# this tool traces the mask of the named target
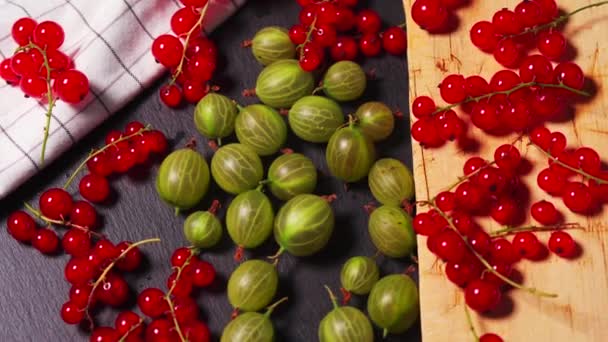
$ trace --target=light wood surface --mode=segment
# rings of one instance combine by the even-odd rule
[[[541,262],[534,263],[523,261],[516,267],[523,275],[524,284],[560,294],[558,298],[539,298],[520,290],[510,290],[506,296],[513,306],[508,314],[495,317],[481,317],[472,312],[474,324],[479,333],[492,332],[500,334],[506,342],[537,341],[599,342],[608,341],[608,240],[608,205],[597,217],[584,217],[567,212],[560,198],[552,198],[536,187],[536,175],[547,162],[534,147],[526,147],[524,143],[521,147],[522,154],[532,161],[534,168],[524,179],[530,185],[532,201],[547,199],[555,203],[559,210],[567,214],[567,222],[580,222],[585,230],[570,231],[583,249],[581,257],[570,261],[551,256]],[[404,0],[407,21],[410,103],[418,95],[429,95],[441,104],[437,86],[446,75],[457,72],[466,75],[479,74],[489,79],[494,72],[502,68],[492,57],[479,51],[470,41],[468,32],[471,26],[479,20],[491,20],[493,13],[504,7],[513,9],[517,1],[490,1],[472,0],[471,5],[455,12],[461,21],[459,28],[450,35],[430,35],[415,24],[410,15],[412,0]],[[547,125],[551,129],[558,129],[568,136],[569,147],[590,146],[600,152],[605,163],[608,159],[608,89],[608,5],[577,14],[565,25],[564,34],[576,51],[575,60],[597,87],[597,94],[589,103],[575,105],[575,116],[571,121]],[[426,249],[426,238],[419,238],[421,312],[423,342],[473,341],[464,312],[462,291],[449,282],[444,276],[443,265]],[[452,142],[438,149],[423,149],[413,141],[414,169],[417,199],[424,200],[444,189],[462,173],[462,164],[473,153],[464,153]],[[480,150],[476,154],[491,160],[494,150],[499,144],[511,141],[512,137],[490,137],[473,127],[468,132],[482,142]],[[593,1],[559,1],[560,9],[568,12],[591,3]],[[497,225],[487,220],[480,220],[487,230],[498,229]],[[538,234],[545,243],[549,234]]]

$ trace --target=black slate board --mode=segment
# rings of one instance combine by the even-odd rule
[[[163,78],[60,158],[0,203],[0,219],[3,223],[0,235],[0,341],[87,341],[86,332],[62,322],[58,313],[62,304],[67,299],[69,287],[63,277],[63,268],[68,259],[66,255],[50,257],[41,255],[31,247],[18,244],[6,232],[4,223],[8,214],[21,206],[23,200],[36,205],[39,194],[45,189],[62,184],[71,172],[93,147],[102,145],[105,134],[111,129],[122,129],[127,122],[137,119],[165,131],[174,147],[184,146],[190,138],[197,138],[200,151],[210,159],[212,152],[192,126],[192,105],[173,111],[160,104],[157,93],[160,86],[167,80]],[[298,259],[287,255],[282,256],[279,264],[280,292],[276,297],[289,296],[289,303],[282,306],[272,315],[280,341],[296,342],[316,341],[318,322],[332,308],[322,284],[339,290],[339,274],[342,263],[350,256],[375,254],[367,232],[367,215],[361,207],[372,200],[366,182],[350,185],[346,192],[342,183],[322,175],[317,190],[318,194],[336,193],[338,198],[333,204],[337,219],[336,230],[327,248],[316,256]],[[103,232],[113,241],[129,240],[134,241],[159,236],[163,243],[142,247],[148,259],[140,271],[126,276],[132,289],[138,291],[151,286],[163,288],[170,272],[169,257],[175,248],[186,245],[181,229],[184,216],[174,217],[172,210],[159,200],[154,188],[154,180],[159,160],[152,167],[111,179],[115,194],[111,204],[97,207],[103,218]],[[241,97],[241,89],[253,87],[260,68],[248,50],[240,47],[242,41],[251,37],[260,28],[272,25],[289,27],[297,21],[299,7],[294,0],[251,0],[211,36],[217,43],[225,63],[220,66],[215,82],[222,87],[221,92],[244,104],[254,103],[255,99]],[[406,62],[404,57],[383,56],[367,60],[364,65],[367,70],[376,69],[377,80],[370,82],[365,96],[361,101],[343,106],[345,113],[352,113],[358,104],[367,100],[380,100],[393,108],[408,111],[408,94]],[[200,291],[196,297],[204,315],[217,341],[232,311],[224,292],[227,279],[236,265],[232,257],[234,249],[226,234],[220,247],[201,256],[213,263],[219,272],[218,283],[213,289]],[[377,145],[380,157],[396,157],[411,167],[411,149],[408,120],[401,119],[392,137]],[[387,24],[395,25],[404,22],[402,2],[395,0],[370,1],[370,7],[376,9]],[[322,173],[327,174],[323,146],[304,143],[290,137],[288,146],[311,157]],[[396,261],[380,257],[381,274],[403,272],[409,264],[407,260]],[[420,330],[417,325],[404,335],[388,337],[385,341],[420,341]],[[230,200],[213,186],[211,194],[196,209],[206,209],[212,198],[219,198],[224,206],[221,216]],[[246,256],[262,258],[275,252],[278,246],[270,240],[265,246]],[[111,324],[117,312],[106,308],[98,315],[102,324]],[[365,298],[355,297],[351,304],[365,310]],[[77,183],[69,191],[77,194]]]

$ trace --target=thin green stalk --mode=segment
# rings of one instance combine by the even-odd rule
[[[492,237],[500,237],[521,232],[532,231],[536,232],[537,231],[554,231],[560,229],[571,229],[582,228],[581,224],[575,223],[566,223],[562,224],[558,224],[546,226],[540,226],[530,225],[518,227],[506,227],[502,229],[494,231],[489,234]]]
[[[474,327],[471,315],[466,303],[464,303],[464,309],[468,325],[470,330],[473,335],[475,341],[479,342],[479,336]]]
[[[543,149],[532,141],[531,140],[529,144],[534,146],[540,151],[549,159],[553,162],[567,169],[580,175],[589,180],[593,180],[599,184],[608,184],[608,181],[590,174],[581,169],[575,168],[561,161],[557,158],[553,156],[548,152]]]

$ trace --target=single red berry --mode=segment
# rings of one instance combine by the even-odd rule
[[[54,71],[63,71],[69,68],[72,62],[68,56],[62,52],[58,50],[47,50],[46,52],[49,66],[53,69],[56,69],[51,71],[51,75],[57,75],[57,73],[54,74]],[[44,72],[46,77],[46,69]]]
[[[478,253],[482,255],[486,255],[490,250],[491,240],[490,236],[486,232],[481,229],[477,229],[472,233],[470,234],[469,239],[469,243],[474,250]]]
[[[93,248],[93,253],[97,255],[101,260],[108,260],[112,261],[118,257],[120,253],[118,249],[112,242],[107,239],[101,239],[96,242]]]
[[[113,170],[118,173],[124,173],[128,171],[136,165],[138,160],[137,151],[128,147],[124,149],[119,149],[113,156]]]
[[[329,47],[335,44],[337,39],[337,34],[335,28],[329,24],[319,24],[316,28],[313,33],[313,40],[319,44],[324,47]]]
[[[95,303],[95,297],[91,298],[92,288],[92,284],[83,283],[82,284],[74,285],[70,288],[69,297],[70,302],[76,304],[78,308],[83,309],[87,308],[90,303],[91,305]]]
[[[208,2],[208,0],[179,0],[186,6],[192,6],[196,8],[201,8],[205,6]]]
[[[524,0],[519,3],[515,8],[515,14],[518,22],[524,27],[532,27],[537,25],[542,21],[541,13],[541,9],[539,5],[533,1]]]
[[[208,92],[208,88],[200,82],[198,82],[191,80],[186,80],[182,86],[182,88],[184,99],[190,103],[198,103]]]
[[[90,173],[98,175],[104,177],[109,176],[113,171],[111,163],[109,158],[109,154],[106,151],[96,154],[87,161],[87,167]]]
[[[585,79],[584,74],[581,68],[576,64],[572,62],[562,62],[555,67],[553,79],[558,83],[563,84],[569,87],[576,89],[582,89],[584,85]]]
[[[477,279],[481,276],[482,269],[478,262],[471,260],[466,260],[466,258],[463,262],[457,263],[450,262],[446,263],[445,269],[445,273],[448,279],[458,286],[460,287],[464,287],[470,282]]]
[[[464,236],[471,236],[476,230],[476,226],[472,219],[470,215],[460,211],[453,211],[450,216],[453,224],[460,233]]]
[[[196,321],[187,325],[184,329],[184,333],[186,337],[189,341],[196,342],[211,342],[211,333],[207,325],[200,321]]]
[[[124,304],[128,300],[130,292],[129,287],[127,283],[121,275],[111,272],[106,275],[106,276],[102,284],[98,289],[96,295],[100,301],[105,304],[109,305],[113,307],[118,307]]]
[[[436,105],[432,98],[428,96],[419,96],[414,99],[412,106],[412,113],[415,117],[420,118],[426,116],[430,116],[436,109]]]
[[[89,253],[91,249],[91,240],[89,234],[77,228],[73,228],[64,234],[62,241],[62,246],[66,253],[70,254],[74,257],[86,257]]]
[[[415,121],[411,128],[411,136],[422,145],[426,147],[435,147],[439,146],[445,142],[440,136],[432,118],[430,117],[423,117],[416,121]]]
[[[439,0],[417,0],[412,4],[411,15],[413,20],[422,28],[432,32],[440,30],[446,27],[448,22],[448,10]]]
[[[464,135],[465,131],[465,124],[457,115],[455,111],[450,109],[450,110],[440,113],[434,117],[435,125],[440,137],[445,140],[453,141],[460,138]]]
[[[414,217],[413,222],[413,228],[416,233],[420,235],[427,236],[435,235],[439,233],[445,226],[440,224],[439,220],[435,220],[433,216],[429,213],[419,213]]]
[[[26,52],[21,51],[14,54],[10,60],[11,62],[11,68],[13,72],[17,75],[22,76],[30,75],[34,76],[38,76],[38,73],[35,67],[34,61],[31,55]]]
[[[196,262],[192,264],[192,281],[194,286],[199,287],[206,287],[211,285],[214,281],[216,277],[216,271],[214,267],[210,263],[201,260],[197,260]]]
[[[123,138],[123,133],[118,130],[112,130],[107,133],[107,134],[104,141],[106,145],[113,145],[118,149],[123,149],[128,147],[128,141],[123,140],[119,142],[119,139]]]
[[[541,88],[536,90],[531,100],[531,107],[534,113],[539,117],[546,119],[550,119],[554,117],[558,113],[562,110],[563,104],[560,98],[560,93],[555,89],[545,88]]]
[[[505,35],[512,35],[520,33],[522,30],[521,22],[518,19],[517,15],[512,11],[504,8],[494,13],[492,20],[495,30],[498,34]]]
[[[558,196],[562,194],[566,181],[563,176],[549,169],[544,169],[538,174],[537,179],[537,183],[540,188],[551,195]]]
[[[521,49],[516,44],[513,39],[505,38],[499,41],[494,51],[494,57],[497,62],[504,66],[508,68],[516,67],[520,60],[522,53]]]
[[[518,206],[515,200],[509,196],[501,196],[491,207],[490,216],[498,223],[504,225],[511,225],[516,221],[518,213]]]
[[[342,6],[340,6],[335,8],[335,21],[334,25],[338,31],[342,32],[346,32],[351,30],[356,24],[357,19],[352,9]]]
[[[132,311],[127,310],[119,313],[116,318],[115,323],[115,328],[118,333],[123,336],[127,333],[139,336],[143,333],[144,327],[141,323],[140,325],[141,320],[140,316]],[[132,329],[139,324],[139,326],[133,330]]]
[[[176,36],[165,34],[158,37],[153,41],[152,48],[152,53],[157,62],[168,68],[174,68],[180,63],[184,48],[180,40]]]
[[[305,26],[299,24],[295,24],[290,28],[289,32],[289,36],[292,42],[293,43],[297,45],[303,44],[306,40],[307,34],[307,30]]]
[[[46,228],[38,229],[32,240],[32,246],[44,254],[51,254],[56,252],[58,248],[59,244],[59,239],[54,231]]]
[[[211,40],[205,37],[197,36],[199,37],[191,38],[187,45],[186,50],[186,57],[189,58],[199,53],[200,53],[212,59],[212,60],[216,60],[217,56],[217,47],[215,43]]]
[[[513,238],[512,243],[513,249],[518,253],[520,257],[525,258],[531,260],[536,260],[542,252],[542,246],[535,234],[531,232],[517,232]]]
[[[510,277],[513,269],[510,263],[505,263],[501,261],[492,261],[491,264],[492,269],[497,273],[506,278]],[[504,280],[493,272],[488,271],[483,273],[481,279],[488,282],[493,283],[499,286],[506,284]]]
[[[117,268],[123,271],[128,272],[134,271],[136,269],[140,266],[143,258],[141,251],[138,247],[131,248],[126,254],[123,254],[129,247],[132,243],[124,241],[116,245],[116,249],[118,250],[118,254],[123,256],[118,260],[116,264]]]
[[[493,103],[489,102],[479,102],[474,105],[471,114],[471,120],[475,126],[485,131],[492,131],[498,129],[500,126],[499,114],[498,109]]]
[[[317,5],[312,3],[303,7],[299,14],[299,20],[302,25],[306,27],[310,26],[313,22],[317,16]]]
[[[466,97],[465,83],[465,79],[462,75],[456,74],[446,76],[439,86],[441,97],[447,102],[451,104],[462,102]]]
[[[584,171],[591,174],[595,174],[599,171],[601,166],[601,162],[599,154],[594,149],[587,147],[582,147],[575,150],[574,156],[578,163],[578,167],[579,167]]]
[[[504,342],[502,338],[499,336],[493,333],[486,333],[479,338],[479,342]],[[525,1],[521,3],[528,3]]]
[[[501,120],[512,130],[518,132],[522,131],[528,128],[532,120],[530,106],[526,101],[522,100],[516,101],[510,101],[506,103],[500,115]]]
[[[89,342],[114,342],[118,341],[121,337],[117,331],[112,328],[108,327],[97,327],[92,331],[91,336]]]
[[[124,132],[126,136],[132,135],[138,133],[143,129],[146,127],[140,122],[138,121],[131,121],[133,122],[129,122],[125,127],[125,131]]]
[[[200,82],[204,82],[209,81],[212,77],[217,65],[215,58],[208,56],[203,53],[199,52],[191,57],[188,61],[186,65],[186,76],[190,79],[194,81]]]
[[[533,218],[540,223],[544,225],[552,225],[558,223],[560,216],[555,207],[552,203],[545,200],[537,202],[532,205],[530,210]]]
[[[11,213],[7,219],[7,229],[10,235],[18,241],[25,243],[31,242],[36,235],[37,226],[36,223],[30,215],[23,211],[19,210]]]
[[[472,42],[476,47],[485,52],[493,52],[497,46],[499,41],[499,37],[494,26],[491,22],[485,21],[481,21],[474,24],[470,31],[470,38]]]
[[[197,321],[199,317],[199,310],[196,302],[193,298],[185,296],[178,296],[174,300],[174,307],[175,317],[177,321],[180,326],[189,324],[193,323]]]
[[[481,280],[474,280],[468,284],[465,290],[465,300],[468,306],[472,309],[479,312],[485,312],[496,308],[501,298],[501,293],[499,288],[496,284]]]
[[[468,176],[480,169],[486,167],[488,163],[483,159],[479,157],[470,157],[465,163],[463,167],[463,172],[465,176]]]
[[[480,170],[471,180],[473,183],[479,187],[485,192],[490,195],[498,195],[504,192],[507,185],[507,181],[508,177],[504,171],[500,169],[493,167],[487,167]]]
[[[164,297],[164,293],[160,289],[154,288],[147,288],[140,293],[137,300],[140,309],[142,313],[152,318],[157,318],[164,314],[169,308],[169,307]]]
[[[95,228],[97,221],[97,213],[94,207],[89,203],[85,201],[75,201],[70,216],[70,222],[75,225],[86,228],[91,229]]]
[[[336,7],[333,3],[329,2],[322,2],[317,4],[316,14],[317,16],[317,24],[322,25],[333,25],[337,22],[336,11]]]
[[[182,98],[182,94],[179,88],[175,85],[166,85],[161,87],[159,91],[159,95],[161,100],[166,106],[174,108],[180,105]]]
[[[64,270],[64,274],[65,278],[70,284],[75,285],[85,284],[89,282],[94,276],[94,270],[91,264],[87,259],[83,258],[71,258],[66,265]]]
[[[515,170],[519,166],[521,159],[521,155],[518,149],[514,145],[508,144],[503,144],[496,149],[494,155],[494,159],[498,167],[507,170]]]
[[[553,20],[558,14],[558,8],[557,4],[555,0],[532,0],[540,6],[541,14],[541,19],[540,23],[547,23]]]
[[[192,255],[192,253],[191,249],[185,247],[181,247],[181,248],[176,249],[172,255],[171,260],[171,265],[174,267],[181,267],[188,262]]]
[[[163,155],[167,151],[168,145],[167,139],[163,133],[157,130],[152,130],[144,133],[144,138],[149,146],[150,152]]]
[[[4,79],[8,84],[15,85],[19,83],[20,77],[19,75],[14,72],[11,66],[12,62],[12,58],[8,58],[3,60],[0,64],[0,78]]]
[[[54,220],[67,220],[72,209],[73,203],[71,195],[65,190],[58,188],[51,188],[43,193],[40,197],[39,202],[39,207],[42,214],[48,218]]]
[[[145,334],[145,341],[160,342],[179,341],[180,339],[174,327],[174,324],[169,319],[161,318],[153,321],[146,327]]]
[[[572,211],[576,213],[584,214],[588,212],[593,207],[594,203],[594,199],[592,194],[588,186],[580,182],[567,182],[563,189],[562,196],[564,204]]]
[[[535,144],[539,146],[542,150],[548,151],[551,145],[551,133],[545,126],[540,126],[533,129],[530,133],[530,140]]]
[[[490,93],[490,87],[487,81],[483,77],[476,75],[466,77],[465,82],[465,89],[467,96],[476,97]]]
[[[337,38],[337,39],[335,44],[330,48],[330,52],[331,56],[334,61],[350,60],[350,61],[354,60],[357,56],[358,50],[357,44],[353,37],[345,36],[341,36]]]
[[[53,90],[62,101],[73,104],[80,102],[85,98],[89,91],[89,79],[81,72],[75,69],[71,69],[60,72],[55,79],[53,83]]]
[[[563,258],[570,258],[576,255],[577,249],[577,245],[571,235],[564,231],[556,231],[551,234],[548,243],[548,247],[550,251],[554,253]]]
[[[435,203],[438,208],[442,211],[444,212],[448,212],[454,210],[455,206],[455,194],[449,191],[443,191],[436,195],[435,199]]]
[[[190,7],[184,7],[179,9],[175,12],[171,18],[170,23],[172,31],[178,36],[184,35],[188,32],[193,29],[195,25],[196,25],[200,15],[198,11],[194,8]]]
[[[528,56],[522,60],[519,71],[519,75],[522,82],[529,82],[534,81],[542,83],[551,83],[554,77],[553,74],[553,67],[550,61],[545,56],[536,54]]]
[[[490,258],[495,261],[504,263],[511,264],[519,260],[519,256],[509,241],[503,238],[499,238],[492,241],[490,248]]]
[[[35,26],[33,33],[33,42],[41,48],[48,50],[52,50],[57,49],[63,44],[65,36],[64,32],[62,28],[58,23],[51,21],[44,21]]]
[[[192,279],[181,272],[179,279],[177,279],[177,270],[169,276],[167,280],[167,287],[168,291],[171,290],[171,295],[178,297],[187,297],[192,293],[193,287]]]
[[[382,39],[375,33],[364,33],[362,37],[360,38],[359,43],[359,49],[363,55],[369,57],[373,57],[377,56],[381,53],[382,49]]]
[[[24,75],[20,80],[19,84],[20,88],[25,95],[29,97],[36,98],[41,98],[46,95],[48,91],[48,87],[46,81],[42,78],[36,75]]]
[[[450,229],[444,229],[438,236],[436,241],[434,253],[440,258],[445,261],[450,262],[461,262],[466,255],[467,250],[464,242],[460,236],[454,230]]]
[[[12,37],[17,44],[21,46],[27,45],[32,39],[34,30],[38,23],[33,19],[28,17],[24,17],[15,21],[12,27],[11,33]]]
[[[303,46],[299,62],[300,67],[305,71],[311,72],[319,68],[324,59],[325,54],[323,48],[314,42],[308,42]]]
[[[371,33],[375,34],[379,32],[382,24],[381,19],[377,12],[373,10],[369,9],[364,9],[357,14],[356,23],[358,31],[362,33]]]
[[[86,174],[81,180],[79,184],[79,191],[82,197],[91,202],[96,203],[100,203],[105,201],[109,198],[110,192],[110,188],[109,183],[106,178],[95,174]]]
[[[561,32],[556,30],[554,30],[541,32],[538,36],[537,41],[537,47],[540,53],[546,57],[550,59],[555,60],[559,59],[565,51],[566,47],[566,40]]]
[[[64,322],[68,324],[77,324],[81,322],[84,318],[85,312],[74,303],[70,301],[65,303],[64,303],[61,309],[61,317]]]

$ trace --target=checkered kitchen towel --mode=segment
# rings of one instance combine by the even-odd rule
[[[17,46],[10,36],[12,24],[19,18],[26,16],[34,18],[39,22],[46,20],[56,21],[63,27],[66,34],[64,43],[60,49],[74,59],[76,67],[88,76],[91,90],[87,98],[75,106],[58,101],[53,113],[45,158],[45,166],[51,162],[100,123],[121,108],[163,73],[164,69],[155,62],[150,49],[153,40],[156,36],[170,31],[170,19],[173,13],[183,5],[176,0],[0,0],[0,60],[9,57]],[[5,196],[41,169],[40,158],[45,116],[45,107],[32,99],[26,99],[18,88],[2,84],[0,88],[0,199]],[[205,33],[211,31],[247,0],[211,0],[204,24]]]

